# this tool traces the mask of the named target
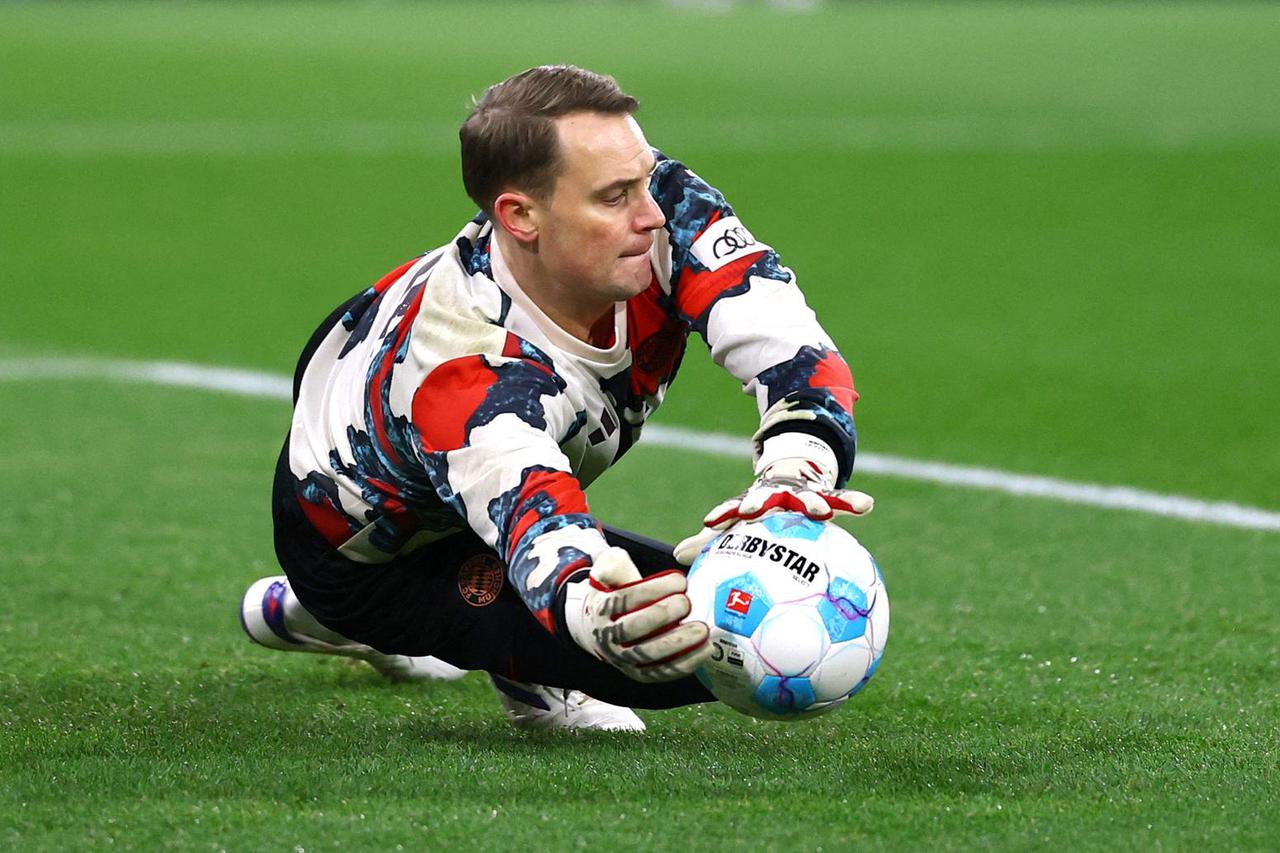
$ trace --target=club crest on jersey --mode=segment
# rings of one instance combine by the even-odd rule
[[[765,251],[771,251],[771,247],[757,240],[735,215],[718,220],[707,228],[691,247],[690,251],[697,260],[710,271],[714,271],[739,258]]]
[[[475,607],[482,607],[492,604],[497,598],[502,589],[504,582],[503,563],[495,556],[480,553],[464,561],[457,574],[459,593],[468,604]]]

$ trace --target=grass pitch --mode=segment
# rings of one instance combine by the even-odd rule
[[[0,355],[71,354],[180,359],[288,371],[302,339],[332,305],[404,258],[448,239],[471,213],[457,183],[453,135],[469,94],[530,63],[569,60],[613,73],[641,98],[650,139],[721,186],[753,229],[781,251],[856,370],[864,448],[1280,507],[1280,361],[1273,331],[1280,253],[1280,106],[1275,9],[1261,4],[838,6],[794,17],[752,8],[726,16],[683,15],[650,5],[300,5],[25,5],[0,8]],[[0,382],[0,437],[5,443],[0,571],[0,844],[18,848],[373,848],[443,846],[676,848],[1279,847],[1280,649],[1273,591],[1280,537],[862,476],[880,507],[853,529],[883,564],[894,607],[892,635],[880,674],[846,709],[804,725],[763,725],[715,707],[646,714],[647,736],[522,736],[506,728],[481,677],[433,687],[388,685],[357,665],[254,649],[239,635],[234,606],[248,582],[272,571],[266,490],[288,409],[275,401],[91,382]],[[592,509],[611,522],[672,540],[746,477],[745,465],[643,446],[591,491]],[[658,422],[748,432],[754,412],[694,346]]]

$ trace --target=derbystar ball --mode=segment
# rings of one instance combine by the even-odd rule
[[[712,656],[696,674],[719,700],[741,712],[760,719],[793,720],[815,716],[835,708],[862,689],[878,667],[889,631],[889,602],[882,575],[873,557],[854,537],[834,524],[814,521],[798,513],[783,513],[735,526],[707,544],[688,573],[688,595],[694,607],[689,618],[705,621],[711,628]]]

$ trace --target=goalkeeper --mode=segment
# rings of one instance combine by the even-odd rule
[[[817,518],[870,511],[870,497],[843,489],[855,459],[854,388],[848,367],[814,317],[779,255],[745,228],[720,193],[680,163],[651,148],[633,117],[638,104],[610,78],[567,65],[532,68],[488,89],[460,129],[463,185],[481,211],[451,242],[403,264],[333,311],[305,346],[295,374],[293,421],[276,470],[273,497],[276,554],[285,574],[256,581],[241,600],[243,627],[262,646],[360,657],[391,677],[451,677],[473,669],[490,673],[511,722],[528,727],[644,729],[631,707],[664,708],[713,699],[692,673],[711,651],[706,624],[690,620],[683,569],[716,530],[776,509],[797,509]],[[590,514],[583,490],[629,450],[675,376],[692,331],[759,404],[754,485],[708,514],[703,530],[674,548],[603,524]]]

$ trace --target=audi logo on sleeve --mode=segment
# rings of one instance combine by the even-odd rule
[[[744,228],[739,226],[728,230],[721,235],[712,245],[712,253],[714,258],[719,259],[726,257],[736,251],[756,245],[756,239]]]
[[[714,271],[739,258],[771,250],[770,246],[758,241],[736,216],[723,218],[710,225],[693,244],[690,251],[697,260],[710,271]]]

